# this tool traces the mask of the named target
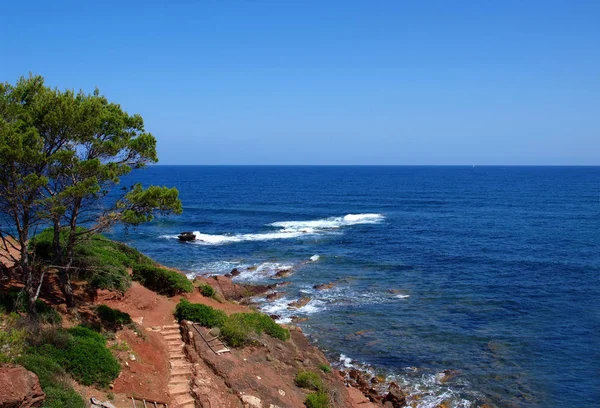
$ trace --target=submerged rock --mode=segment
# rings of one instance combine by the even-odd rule
[[[314,285],[313,288],[317,290],[321,290],[332,289],[336,284],[335,282],[331,282],[329,283]]]
[[[272,301],[276,300],[282,297],[283,296],[282,294],[278,292],[273,292],[275,293],[271,293],[266,296],[266,300],[271,302]]]
[[[194,241],[196,238],[195,234],[193,232],[189,232],[183,232],[178,235],[178,239],[181,241]]]
[[[281,270],[278,270],[274,275],[275,278],[281,278],[288,277],[290,274],[291,276],[292,271],[291,269],[285,269]]]
[[[297,309],[306,306],[311,300],[311,298],[309,297],[302,297],[302,298],[296,301],[292,302],[288,304],[288,309]]]

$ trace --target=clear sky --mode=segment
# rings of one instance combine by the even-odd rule
[[[52,1],[4,2],[1,8],[0,41],[0,80],[12,82],[31,71],[44,76],[49,85],[92,92],[96,85],[109,99],[144,117],[146,126],[158,139],[162,164],[600,164],[600,1],[509,1],[311,1],[307,0],[251,1],[78,1],[70,2]]]

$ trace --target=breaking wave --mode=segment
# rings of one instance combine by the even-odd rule
[[[297,238],[305,236],[316,235],[329,232],[348,226],[363,224],[375,224],[381,222],[385,217],[380,214],[350,214],[340,217],[332,217],[324,219],[305,221],[284,221],[267,224],[271,227],[281,228],[277,231],[273,232],[250,234],[231,234],[233,235],[206,234],[199,231],[192,232],[197,239],[191,243],[203,245],[218,245],[242,242],[247,241],[262,241]],[[160,238],[173,239],[177,239],[178,235],[161,235]]]

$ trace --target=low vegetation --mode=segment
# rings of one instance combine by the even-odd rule
[[[77,326],[67,330],[58,328],[50,332],[42,330],[42,335],[35,340],[41,343],[30,348],[26,353],[35,356],[48,357],[60,365],[80,383],[84,385],[97,385],[101,387],[107,387],[118,375],[121,368],[119,363],[106,347],[106,341],[102,335],[82,326]]]
[[[175,315],[179,321],[184,320],[189,320],[197,323],[205,327],[222,327],[227,319],[227,315],[223,311],[204,305],[191,303],[185,299],[181,299],[180,303],[176,306]]]
[[[100,234],[92,234],[88,239],[78,242],[74,250],[73,266],[79,268],[80,276],[86,280],[91,287],[95,288],[121,291],[125,291],[131,286],[131,278],[128,272],[131,268],[134,279],[150,289],[158,293],[171,296],[184,292],[193,292],[193,285],[185,276],[175,271],[156,265],[152,260],[135,249],[122,243],[111,240]],[[53,228],[48,228],[33,238],[30,244],[36,255],[50,264],[54,258],[53,247]],[[61,234],[62,238],[67,234]]]
[[[116,330],[120,329],[124,326],[130,325],[133,323],[130,315],[129,314],[102,304],[96,307],[96,313],[101,321],[104,327],[108,328],[112,330]]]
[[[183,298],[175,309],[175,316],[180,320],[189,320],[197,323],[205,327],[220,327],[222,337],[231,347],[241,347],[253,341],[253,336],[265,333],[272,337],[286,341],[290,336],[290,332],[276,323],[268,316],[262,313],[255,312],[245,313],[236,313],[228,317],[224,312],[202,304],[193,304]]]
[[[325,364],[320,364],[319,367],[320,370],[325,373],[330,373],[331,371],[331,367],[329,365]]]
[[[302,371],[297,374],[295,378],[295,382],[298,387],[312,390],[317,391],[323,391],[323,382],[321,378],[318,373],[310,371]]]
[[[56,362],[53,358],[36,354],[26,354],[19,359],[18,363],[22,365],[27,369],[35,373],[38,377],[41,386],[46,395],[42,408],[83,408],[86,406],[82,397],[73,388],[69,376],[59,363]]]
[[[215,293],[213,287],[208,284],[202,284],[199,286],[198,287],[203,296],[208,297],[214,297]]]
[[[151,265],[141,264],[133,267],[133,279],[140,282],[143,285],[160,294],[171,296],[184,292],[192,292],[194,288],[190,280],[185,276],[176,271],[162,267]]]
[[[0,290],[0,312],[8,312],[23,313],[27,312],[27,303],[24,291],[18,288],[11,288],[7,290]],[[35,303],[36,312],[40,323],[57,324],[61,323],[62,318],[58,312],[39,298]]]
[[[318,391],[308,395],[305,401],[306,408],[326,408],[330,407],[330,398],[328,393],[324,391]]]

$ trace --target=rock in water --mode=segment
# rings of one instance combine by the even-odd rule
[[[194,241],[196,238],[195,234],[192,232],[183,232],[178,235],[178,239],[181,241]]]
[[[392,407],[397,408],[404,407],[406,403],[406,397],[405,393],[401,390],[397,384],[391,382],[388,393],[385,397],[384,400],[386,403],[389,402],[391,403]]]
[[[45,399],[45,394],[42,390],[37,375],[27,370],[21,366],[4,366],[0,368],[0,407],[13,408],[29,408],[40,407]]]

